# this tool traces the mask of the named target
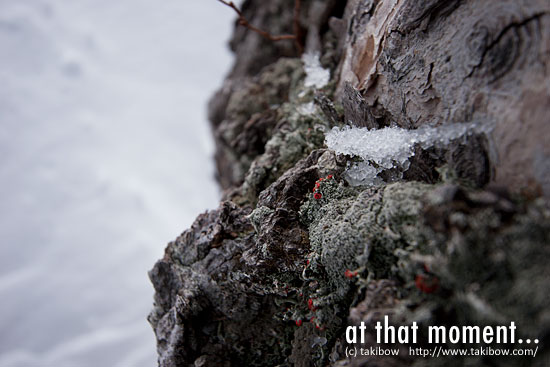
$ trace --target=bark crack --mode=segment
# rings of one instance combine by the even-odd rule
[[[495,46],[499,44],[509,31],[516,30],[525,26],[529,23],[537,20],[546,15],[550,14],[550,13],[546,12],[539,12],[519,22],[512,22],[505,26],[499,33],[496,38],[489,43],[483,50],[479,63],[473,66],[471,70],[468,74],[464,79],[466,79],[472,76],[476,70],[479,70],[484,63],[487,57],[487,55]]]

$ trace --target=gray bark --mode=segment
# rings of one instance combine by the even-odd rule
[[[320,50],[322,66],[332,71],[329,85],[316,91],[305,87],[302,63],[292,42],[269,43],[250,31],[237,27],[231,44],[237,60],[222,89],[210,100],[210,117],[217,147],[216,161],[224,198],[218,209],[199,215],[193,226],[167,246],[164,256],[149,273],[155,289],[155,304],[149,318],[157,339],[160,367],[191,366],[548,366],[550,326],[548,288],[550,253],[550,143],[550,79],[550,2],[543,0],[520,1],[504,0],[360,0],[338,1],[303,0],[301,18],[307,50]],[[354,345],[361,348],[377,347],[374,325],[387,314],[394,325],[410,325],[416,320],[425,331],[430,325],[506,325],[515,320],[520,337],[540,340],[537,357],[507,358],[482,357],[426,359],[409,355],[408,347],[431,347],[421,333],[418,345],[397,345],[401,354],[396,357],[365,356],[346,359],[345,327],[365,322],[368,331],[365,342]],[[492,127],[490,135],[473,135],[444,147],[416,148],[407,171],[386,170],[378,175],[382,183],[373,187],[350,187],[344,179],[346,167],[356,159],[325,149],[324,132],[333,127],[348,124],[377,130],[391,125],[413,130],[425,124],[440,125],[474,121]],[[247,0],[242,9],[250,22],[274,34],[291,33],[293,2],[288,0]],[[504,348],[523,348],[527,345],[506,344]]]

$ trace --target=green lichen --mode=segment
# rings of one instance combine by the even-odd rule
[[[258,234],[260,233],[261,225],[263,221],[266,217],[274,212],[274,210],[268,207],[264,206],[259,206],[261,207],[258,207],[254,210],[252,212],[248,217],[250,221],[253,226],[256,233]]]
[[[393,267],[397,259],[396,251],[400,249],[409,249],[417,246],[420,236],[418,219],[422,205],[421,199],[423,195],[431,186],[419,183],[411,182],[409,183],[396,183],[380,188],[365,189],[355,196],[350,196],[351,190],[341,194],[331,193],[335,186],[330,183],[321,187],[326,193],[321,200],[310,199],[302,208],[303,220],[309,223],[309,229],[312,254],[312,260],[322,266],[328,275],[331,292],[341,297],[346,293],[349,287],[349,281],[343,276],[347,269],[363,269],[377,277],[386,276],[396,272]],[[334,200],[338,195],[342,197]]]
[[[550,212],[548,202],[542,198],[528,204],[515,213],[495,203],[490,204],[479,202],[471,207],[461,200],[451,201],[436,191],[427,198],[428,205],[435,208],[444,227],[432,224],[419,227],[426,242],[414,255],[429,259],[430,269],[439,281],[441,290],[436,295],[427,295],[419,292],[411,293],[408,303],[421,306],[405,317],[408,321],[421,320],[425,325],[507,325],[513,320],[517,326],[516,339],[542,339],[550,327],[548,285],[550,270],[547,265],[550,258]],[[539,348],[536,359],[510,357],[504,360],[492,357],[471,357],[467,359],[435,360],[428,364],[421,360],[416,360],[413,366],[462,366],[466,365],[523,366],[544,366],[549,353]],[[528,346],[517,344],[506,348],[523,348]],[[412,261],[411,255],[404,262]],[[449,348],[457,347],[449,344]]]
[[[304,72],[302,66],[301,60],[296,58],[281,58],[276,62],[264,68],[258,77],[247,82],[241,87],[234,91],[229,99],[226,111],[227,117],[230,119],[247,121],[253,114],[265,111],[266,107],[271,107],[276,108],[289,98],[289,91],[295,90],[304,77]]]
[[[399,258],[398,253],[412,251],[417,248],[421,234],[418,229],[423,196],[432,186],[414,182],[393,184],[377,188],[358,189],[347,186],[333,178],[329,179],[325,178],[309,195],[300,210],[301,221],[309,228],[310,248],[312,252],[308,255],[309,263],[304,269],[301,292],[304,297],[295,307],[291,306],[288,313],[292,318],[309,319],[314,317],[314,323],[323,330],[322,334],[330,340],[337,335],[336,331],[345,319],[358,284],[374,277],[399,277],[401,273],[396,264]],[[325,347],[321,347],[323,355],[329,355]],[[312,307],[304,306],[309,299]],[[346,270],[351,270],[351,276],[346,276]]]
[[[278,109],[277,121],[278,121],[276,130],[265,146],[265,152],[253,161],[247,174],[242,188],[245,195],[253,202],[260,191],[266,188],[301,159],[316,149],[322,148],[324,144],[324,132],[330,128],[330,124],[319,109],[315,107],[313,113],[307,113],[303,112],[303,106],[312,102],[312,98],[296,97],[297,99],[284,104]]]

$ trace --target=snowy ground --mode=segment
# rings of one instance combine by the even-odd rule
[[[213,179],[212,146],[205,115],[206,98],[219,86],[232,61],[225,45],[235,14],[214,0],[0,0],[0,367],[117,367],[152,366],[156,364],[154,335],[145,318],[152,305],[152,289],[146,273],[162,254],[166,243],[190,225],[196,214],[217,205],[218,193]]]

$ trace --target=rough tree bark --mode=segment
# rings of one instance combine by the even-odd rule
[[[230,43],[237,57],[234,67],[221,89],[211,100],[209,110],[217,148],[218,179],[225,192],[220,208],[200,215],[192,227],[167,246],[165,255],[149,273],[155,289],[155,306],[148,319],[155,330],[160,366],[472,366],[547,366],[549,361],[550,326],[548,288],[550,252],[550,144],[549,120],[550,112],[550,2],[546,0],[426,0],[357,0],[339,1],[303,0],[300,20],[308,52],[319,52],[321,65],[331,70],[331,81],[321,89],[306,87],[304,68],[292,41],[272,43],[238,26]],[[366,356],[346,359],[345,326],[366,323],[368,332],[362,347],[378,346],[373,325],[387,314],[395,325],[408,325],[417,320],[424,331],[430,325],[505,325],[515,320],[519,336],[540,341],[537,358],[505,359],[487,356],[429,359],[409,355],[409,347],[434,347],[423,340],[415,345],[398,345],[400,356]],[[354,158],[336,154],[324,145],[324,132],[333,127],[348,124],[375,129],[396,125],[406,129],[473,121],[492,128],[488,135],[473,135],[444,147],[424,149],[418,146],[407,170],[399,177],[388,171],[380,173],[381,185],[351,187],[343,175]],[[276,34],[293,33],[293,0],[246,0],[242,8],[244,16],[255,25]]]
[[[543,191],[546,196],[550,194],[547,159],[550,153],[550,132],[548,128],[550,99],[549,67],[550,63],[550,3],[544,0],[462,1],[355,1],[356,5],[348,4],[349,13],[347,21],[350,31],[346,38],[344,52],[340,70],[339,87],[341,95],[347,82],[360,91],[373,114],[388,122],[395,122],[404,127],[411,128],[434,122],[441,124],[476,120],[495,124],[492,163],[494,181],[515,190]]]

